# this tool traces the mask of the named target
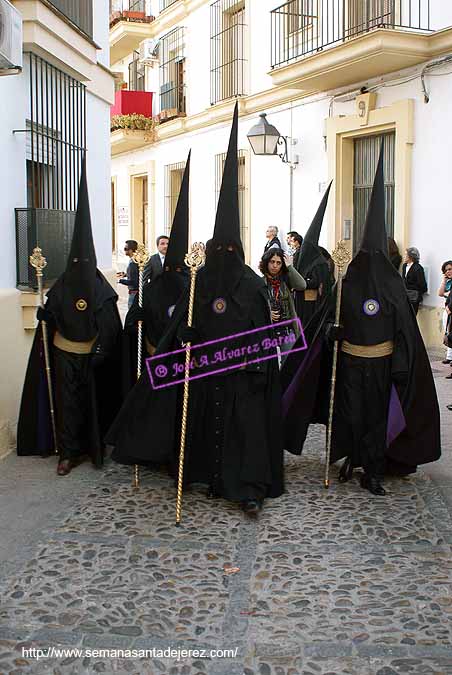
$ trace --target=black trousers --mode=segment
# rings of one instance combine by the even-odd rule
[[[363,358],[341,353],[339,358],[333,431],[334,455],[350,457],[354,467],[362,466],[366,474],[380,476],[384,474],[387,421],[391,387],[391,356],[376,358]]]
[[[57,437],[60,459],[74,459],[83,454],[91,454],[96,465],[102,462],[102,447],[97,420],[94,379],[92,369],[92,354],[77,355],[54,348],[56,407],[56,415]]]

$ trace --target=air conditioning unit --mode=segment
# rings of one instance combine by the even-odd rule
[[[7,0],[0,0],[0,75],[15,74],[22,69],[22,17],[19,11]]]
[[[145,39],[140,45],[140,62],[150,64],[158,61],[159,49],[159,40],[151,39]]]

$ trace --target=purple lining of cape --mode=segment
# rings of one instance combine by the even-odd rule
[[[395,386],[392,384],[389,406],[388,414],[386,438],[386,447],[388,447],[406,427],[406,421],[400,400]]]
[[[294,399],[297,387],[302,376],[311,364],[314,359],[318,354],[322,345],[322,340],[318,337],[312,345],[305,358],[299,367],[291,382],[283,396],[282,401],[282,412],[283,418],[286,418],[290,407]]]

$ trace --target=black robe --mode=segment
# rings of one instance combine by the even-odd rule
[[[283,491],[283,465],[278,367],[276,358],[235,370],[190,381],[185,470],[185,481],[209,484],[216,493],[232,500],[280,496]],[[146,372],[129,395],[107,436],[107,442],[115,447],[112,458],[124,464],[166,463],[175,472],[177,468],[179,448],[182,384],[156,390],[152,389]],[[199,272],[194,311],[194,324],[202,342],[271,324],[264,282],[248,268],[244,267],[230,295],[224,295],[229,311],[223,316],[213,311],[210,287],[205,268]],[[162,354],[181,347],[176,334],[180,326],[186,319],[188,297],[187,293],[176,307],[171,323],[156,352]]]
[[[386,470],[407,473],[414,471],[417,465],[435,461],[440,458],[440,423],[438,402],[431,368],[413,311],[405,294],[401,293],[400,289],[385,299],[383,309],[387,319],[386,332],[389,326],[394,344],[394,351],[390,357],[374,358],[362,358],[339,352],[332,438],[331,463],[350,455],[354,466],[362,466],[364,456],[372,461],[374,447],[383,444]],[[332,345],[326,336],[334,316],[335,297],[332,296],[319,311],[307,332],[308,350],[290,354],[282,370],[284,442],[285,448],[294,454],[301,454],[309,425],[313,423],[327,424],[332,362]],[[371,344],[383,341],[381,336],[370,333]],[[345,338],[357,342],[352,332]],[[344,281],[344,294],[348,286]]]
[[[95,319],[98,332],[91,354],[78,355],[61,351],[53,346],[53,338],[56,326],[52,321],[48,323],[48,331],[58,443],[62,445],[58,450],[70,451],[71,456],[79,454],[90,454],[95,465],[101,464],[103,456],[102,438],[120,407],[121,393],[117,378],[121,368],[120,347],[121,323],[117,308],[117,294],[99,271],[96,279],[95,302]],[[17,455],[48,455],[54,451],[45,366],[41,324],[39,324],[34,339],[26,373],[20,409],[17,436]],[[50,313],[59,300],[59,289],[56,283],[48,294],[46,308]]]

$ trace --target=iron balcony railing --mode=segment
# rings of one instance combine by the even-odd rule
[[[179,0],[160,0],[160,12],[164,11],[166,9],[177,2]]]
[[[52,5],[82,31],[91,38],[93,37],[93,0],[49,0]]]
[[[310,55],[327,48],[336,46],[348,40],[378,28],[430,32],[430,0],[290,0],[271,11],[271,64],[273,68]]]

